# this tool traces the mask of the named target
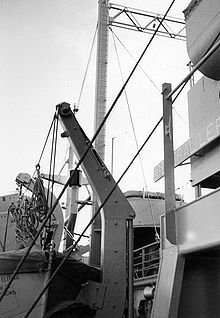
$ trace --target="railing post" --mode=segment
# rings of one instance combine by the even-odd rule
[[[133,318],[134,301],[133,282],[133,272],[134,268],[133,263],[133,249],[134,251],[133,245],[134,247],[133,240],[134,240],[133,233],[133,220],[128,220],[128,318]]]
[[[141,257],[142,257],[141,264],[141,268],[142,270],[141,269],[142,275],[143,278],[144,276],[144,265],[145,257],[145,253],[144,249],[142,249],[142,253]]]
[[[176,206],[175,197],[174,172],[174,163],[173,140],[173,130],[172,107],[172,97],[166,98],[171,91],[171,84],[164,83],[162,87],[163,101],[163,117],[164,139],[164,165],[165,187],[165,207],[166,229],[166,237],[172,244],[176,244],[176,231],[175,208],[175,204]]]

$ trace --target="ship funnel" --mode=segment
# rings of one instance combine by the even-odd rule
[[[192,0],[188,6],[184,11],[186,25],[187,45],[187,49],[190,59],[195,66],[201,59],[212,47],[220,38],[220,0]],[[220,48],[218,48],[213,54],[199,69],[204,75],[212,79],[216,80],[220,80]]]

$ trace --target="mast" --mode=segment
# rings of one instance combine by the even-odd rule
[[[108,29],[109,19],[108,0],[99,0],[98,9],[98,23],[97,46],[96,71],[96,77],[95,100],[95,127],[94,125],[95,132],[100,124],[104,117],[106,113],[106,107],[107,85],[107,74],[108,52]],[[105,158],[105,125],[100,132],[95,142],[95,147],[103,161]]]
[[[94,123],[95,121],[94,129],[96,131],[106,114],[107,84],[108,45],[108,39],[109,25],[114,26],[119,26],[122,28],[134,30],[141,32],[145,31],[151,34],[155,32],[155,23],[160,23],[163,28],[161,35],[177,39],[185,39],[185,35],[181,35],[185,30],[185,25],[183,20],[179,19],[166,19],[166,26],[169,22],[179,30],[173,33],[172,34],[161,22],[163,18],[161,15],[148,13],[133,9],[131,10],[125,7],[120,7],[110,4],[108,0],[99,0],[98,7],[98,23],[97,46],[96,69],[96,78],[95,101],[95,116]],[[100,266],[99,262],[101,251],[100,247],[101,241],[101,221],[99,216],[93,224],[91,235],[91,246],[90,263],[93,265]],[[133,23],[125,24],[118,22],[118,18],[122,16],[125,11],[128,16],[132,10],[132,15],[143,16],[151,20],[143,28],[137,27],[139,28],[134,27],[134,22],[135,20],[130,17],[130,21]],[[104,125],[95,142],[95,148],[103,161],[105,161],[105,127]],[[95,196],[93,199],[94,204],[93,213],[98,209]],[[115,15],[110,17],[109,14],[110,9],[117,12]]]
[[[96,70],[95,104],[94,125],[94,130],[96,131],[106,114],[107,87],[107,75],[108,53],[108,33],[109,17],[108,0],[99,0],[98,7],[98,22],[97,45]],[[91,244],[90,263],[98,266],[100,265],[101,243],[101,219],[99,215],[95,221],[92,227],[91,238]],[[98,153],[103,161],[105,160],[105,133],[106,129],[104,125],[96,139],[95,144],[95,148]],[[93,213],[97,212],[98,207],[96,198],[93,197],[94,204],[93,209]]]

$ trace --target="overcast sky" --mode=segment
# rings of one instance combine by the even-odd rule
[[[16,186],[14,180],[18,172],[27,172],[32,174],[40,156],[55,110],[55,106],[63,100],[72,103],[77,102],[97,21],[98,0],[1,0],[1,43],[0,64],[1,68],[0,77],[0,102],[1,106],[0,125],[0,174],[1,178],[0,189],[1,195],[15,191]],[[132,114],[139,145],[142,143],[162,114],[162,107],[160,90],[163,82],[171,82],[175,86],[186,74],[188,70],[186,66],[188,59],[185,42],[157,37],[144,58],[141,64],[145,71],[159,89],[159,92],[141,70],[137,70],[127,89],[130,110]],[[114,172],[117,179],[136,151],[126,99],[122,97],[108,122],[106,146],[106,164],[111,167],[111,142],[114,137]],[[89,70],[77,117],[86,132],[91,138],[93,131],[94,101],[95,49],[94,49]],[[160,128],[158,132],[143,152],[142,158],[148,190],[163,191],[163,182],[154,185],[153,178],[153,167],[162,160],[162,134]],[[109,33],[109,57],[108,94],[107,105],[110,106],[122,84],[118,68],[112,33]],[[149,40],[151,36],[129,31],[113,29],[115,33],[137,59]],[[164,14],[171,1],[165,0],[129,0],[115,3]],[[187,139],[187,111],[186,103],[181,100],[176,108],[176,123],[179,133],[176,140],[177,146]],[[145,185],[140,167],[139,160],[121,183],[122,190],[136,189],[141,190]],[[134,63],[117,40],[116,43],[124,78],[128,75]],[[188,4],[188,0],[177,0],[169,15],[183,18],[182,12]],[[66,157],[67,141],[59,140],[60,146],[58,154],[58,171]],[[183,192],[190,176],[178,184]],[[42,163],[42,172],[47,173],[48,163],[45,159]],[[186,90],[183,95],[186,102]]]

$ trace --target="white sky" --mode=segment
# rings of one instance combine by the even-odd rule
[[[1,151],[0,164],[0,195],[15,191],[16,186],[14,180],[18,172],[27,172],[32,174],[38,161],[57,104],[64,101],[72,103],[77,102],[96,25],[98,4],[96,0],[1,0],[1,13],[0,94],[1,115],[0,120],[0,147]],[[174,87],[188,72],[186,65],[188,61],[185,42],[157,37],[146,54],[141,64],[147,74],[161,90],[162,82],[171,82]],[[162,99],[160,94],[142,72],[138,70],[126,89],[139,144],[140,146],[162,114]],[[106,163],[110,168],[111,160],[111,141],[114,136],[114,174],[116,181],[136,151],[132,130],[125,98],[122,96],[108,122],[106,144]],[[163,191],[163,180],[155,184],[153,180],[153,167],[163,159],[162,146],[162,132],[161,127],[142,153],[142,158],[148,190],[153,191]],[[78,114],[78,120],[91,138],[93,131],[95,60],[95,47]],[[109,38],[109,84],[107,105],[110,106],[122,85],[120,78],[111,32]],[[150,38],[148,35],[130,31],[114,29],[115,33],[137,59]],[[187,140],[187,118],[186,89],[176,105],[178,116],[174,112],[174,121],[178,131],[175,141],[177,147]],[[128,0],[115,3],[158,13],[164,13],[171,2],[166,0]],[[145,185],[143,181],[140,165],[138,160],[121,184],[123,191],[134,189],[142,190]],[[116,40],[124,78],[128,75],[134,63]],[[186,0],[177,1],[169,15],[183,18],[182,12],[190,1]],[[66,141],[59,140],[58,164],[57,172],[62,165],[65,158],[67,145]],[[180,172],[181,177],[176,187],[180,188],[180,193],[184,194],[185,188],[190,176]],[[42,161],[42,172],[47,173],[48,162]]]

